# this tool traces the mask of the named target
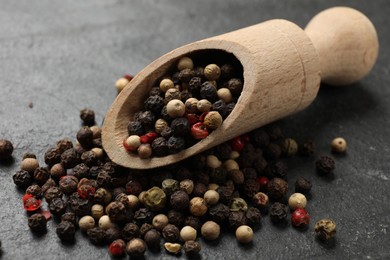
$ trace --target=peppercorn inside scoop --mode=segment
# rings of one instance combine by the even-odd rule
[[[223,122],[233,109],[241,93],[243,86],[243,67],[233,55],[220,51],[215,50],[210,53],[195,52],[187,57],[182,57],[176,61],[174,69],[173,67],[155,83],[144,103],[143,110],[135,114],[128,124],[128,136],[124,137],[123,146],[129,152],[137,155],[142,159],[153,157],[161,157],[177,153],[193,145],[203,139],[221,126]]]

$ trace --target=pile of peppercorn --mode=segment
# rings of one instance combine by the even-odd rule
[[[128,125],[128,132],[129,136],[124,139],[123,144],[127,151],[137,153],[140,158],[159,157],[177,153],[186,148],[190,147],[198,141],[205,138],[214,130],[218,128],[233,109],[243,88],[242,67],[238,68],[229,63],[224,63],[219,65],[211,63],[203,59],[196,64],[190,57],[182,57],[177,63],[176,70],[165,76],[158,82],[158,86],[152,87],[148,97],[144,102],[144,110],[136,113]],[[125,78],[116,84],[120,85],[129,81]]]
[[[56,227],[57,236],[64,241],[74,241],[77,228],[85,233],[91,242],[96,245],[108,245],[110,253],[114,256],[120,256],[126,253],[132,256],[142,256],[146,250],[159,250],[162,243],[168,253],[178,254],[183,251],[190,256],[197,255],[201,249],[198,239],[215,240],[220,237],[222,228],[234,232],[239,243],[250,243],[253,238],[253,228],[261,224],[263,216],[268,215],[274,224],[288,221],[291,209],[291,224],[296,227],[308,226],[310,218],[305,208],[307,201],[305,195],[311,191],[311,182],[303,177],[296,178],[295,191],[285,203],[289,188],[286,181],[288,168],[281,158],[294,156],[299,151],[298,146],[294,139],[284,137],[280,128],[276,126],[269,126],[255,130],[245,135],[237,137],[210,150],[179,163],[154,170],[132,170],[121,167],[110,161],[101,146],[101,129],[94,124],[94,112],[85,108],[80,115],[86,125],[78,131],[75,143],[67,139],[60,140],[44,154],[45,166],[41,165],[33,153],[25,153],[19,170],[13,176],[14,183],[25,192],[22,200],[25,210],[29,213],[28,224],[32,232],[41,232],[46,230],[47,222],[52,215],[61,222]],[[326,219],[318,222],[315,227],[319,238],[327,240],[335,236],[336,226],[333,220]],[[334,160],[329,156],[325,156],[316,161],[317,170],[324,174],[334,170]],[[300,146],[301,155],[313,154],[315,147],[314,142],[309,141]],[[49,211],[45,210],[46,204]]]

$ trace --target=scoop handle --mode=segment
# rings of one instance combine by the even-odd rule
[[[305,32],[309,37],[313,43],[319,55],[321,76],[321,81],[328,84],[337,86],[348,85],[357,82],[369,73],[376,61],[379,49],[378,37],[374,26],[366,16],[357,10],[347,7],[334,7],[323,11],[313,17],[306,27]]]

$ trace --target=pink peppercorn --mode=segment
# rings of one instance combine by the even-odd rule
[[[291,221],[293,226],[298,227],[304,226],[309,224],[310,221],[310,217],[308,213],[305,209],[299,208],[294,211],[291,216]]]

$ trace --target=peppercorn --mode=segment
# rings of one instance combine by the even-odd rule
[[[33,184],[35,185],[31,185],[28,187],[27,188],[25,193],[28,194],[30,194],[37,198],[41,198],[43,193],[42,194],[42,189],[39,185]]]
[[[244,182],[243,189],[244,193],[248,198],[252,198],[258,191],[259,193],[260,188],[260,184],[254,179],[248,179]]]
[[[335,163],[334,159],[330,156],[326,155],[322,155],[324,156],[320,156],[316,161],[315,164],[317,172],[321,174],[328,174],[334,171],[335,169]]]
[[[47,226],[47,221],[44,215],[43,215],[39,213],[36,213],[34,214],[28,218],[28,225],[32,232],[42,232],[46,230]]]
[[[220,197],[219,201],[224,204],[226,205],[230,205],[232,197],[232,195],[234,190],[227,186],[221,186],[217,189],[217,193],[218,191]]]
[[[102,229],[99,227],[94,227],[87,230],[87,235],[90,241],[95,245],[101,245],[105,243],[106,231]]]
[[[178,190],[171,195],[170,200],[170,206],[174,209],[179,211],[183,210],[187,208],[189,204],[189,197],[187,193],[181,190]]]
[[[295,186],[295,192],[301,193],[304,194],[308,194],[310,191],[312,187],[312,185],[310,181],[303,177],[299,177],[296,179]]]
[[[294,211],[291,215],[291,221],[293,226],[298,227],[303,227],[308,225],[310,221],[310,217],[308,213],[305,209],[301,208],[298,208],[294,210]]]
[[[80,118],[86,126],[91,126],[95,124],[95,114],[93,110],[87,108],[80,110]]]
[[[72,148],[68,149],[61,154],[61,163],[65,169],[69,169],[74,167],[78,164],[80,163],[80,154],[76,152],[75,148]]]
[[[73,176],[68,175],[62,177],[59,182],[59,187],[63,193],[68,195],[73,193],[77,191],[77,188],[78,182],[77,178]]]
[[[145,223],[151,223],[154,217],[154,213],[147,208],[141,208],[135,212],[133,218],[136,224],[140,226]]]
[[[328,241],[335,237],[336,233],[336,224],[333,220],[329,219],[323,219],[316,222],[315,227],[315,231],[317,238],[324,241]]]
[[[110,202],[112,197],[111,193],[104,188],[100,188],[98,189],[97,189],[94,195],[94,201],[99,204],[105,205],[109,203]]]
[[[204,239],[209,240],[215,240],[219,237],[220,233],[220,227],[216,222],[212,221],[208,221],[204,223],[201,228],[201,233]]]
[[[119,228],[115,227],[111,227],[111,228],[104,229],[106,234],[105,235],[106,241],[109,243],[111,243],[116,240],[121,239],[122,241],[122,237],[121,230]]]
[[[208,64],[204,69],[204,74],[207,79],[211,80],[215,80],[219,79],[220,75],[221,75],[221,71],[219,66],[215,64]]]
[[[62,192],[58,187],[54,186],[53,187],[49,187],[44,194],[45,200],[49,203],[51,203],[53,199],[58,198],[62,198],[63,193]]]
[[[138,119],[141,123],[145,131],[151,130],[155,127],[154,126],[156,120],[156,117],[154,113],[150,111],[144,111],[139,114]]]
[[[50,175],[54,180],[59,181],[60,178],[66,175],[66,172],[64,168],[61,163],[55,163],[50,169]]]
[[[146,111],[147,110],[151,111],[156,114],[159,114],[164,106],[164,99],[161,97],[157,95],[152,95],[154,96],[149,96],[144,102],[144,106]]]
[[[210,129],[214,130],[221,126],[223,120],[221,115],[216,111],[211,111],[207,113],[204,119],[204,124]]]
[[[152,151],[153,155],[159,157],[166,156],[169,152],[167,140],[163,137],[158,137],[151,143]]]
[[[39,163],[37,159],[31,158],[25,158],[21,163],[21,170],[24,170],[28,172],[32,175],[36,168],[37,169],[39,167]]]
[[[126,220],[126,208],[123,203],[114,201],[116,202],[112,202],[107,206],[106,211],[107,214],[111,220],[111,221],[118,222],[122,222]]]
[[[194,65],[192,59],[188,57],[184,57],[180,58],[180,59],[177,64],[177,69],[180,71],[184,69],[193,69]]]
[[[338,138],[333,139],[331,143],[331,151],[334,153],[343,153],[345,152],[347,148],[347,144],[345,139],[341,137],[336,137]]]
[[[184,83],[188,83],[191,79],[192,78],[194,77],[194,71],[192,69],[188,68],[181,70],[178,75],[178,77],[180,81],[180,82]]]
[[[170,126],[172,131],[175,136],[183,136],[188,134],[190,130],[190,126],[191,127],[188,120],[187,119],[183,117],[178,117],[180,118],[175,118],[172,122]]]
[[[68,221],[62,221],[57,225],[56,232],[57,236],[63,241],[73,241],[75,236],[76,229],[73,223],[72,223]]]
[[[255,227],[261,224],[262,216],[260,210],[254,207],[249,207],[247,211],[246,212],[247,225],[252,226],[250,227]]]
[[[199,216],[198,217],[205,215],[207,211],[208,210],[206,202],[203,198],[199,197],[195,197],[190,200],[189,209],[190,213],[195,216]]]
[[[48,169],[47,168],[39,167],[35,169],[33,175],[34,180],[36,181],[38,185],[43,185],[50,177],[50,173]]]
[[[73,144],[72,141],[71,141],[67,139],[63,139],[59,140],[56,144],[57,149],[58,149],[61,154],[67,150],[71,148],[73,148]]]
[[[89,214],[91,208],[91,204],[89,203],[88,199],[82,199],[77,192],[74,192],[69,198],[68,203],[73,212],[78,216],[83,216]]]
[[[144,236],[149,230],[154,229],[153,225],[152,225],[148,223],[143,223],[140,228],[140,237],[143,238]]]
[[[169,222],[168,217],[164,214],[159,214],[155,216],[152,221],[153,226],[158,230],[162,230]]]
[[[180,239],[185,242],[185,241],[196,240],[197,236],[197,230],[190,226],[184,226],[180,231]]]
[[[95,221],[93,217],[88,215],[86,216],[82,216],[84,217],[80,218],[78,223],[80,230],[85,231],[86,231],[94,227],[95,225]]]
[[[248,206],[245,200],[241,198],[233,198],[230,205],[230,211],[247,211],[248,207]]]
[[[67,207],[67,203],[65,202],[60,198],[53,198],[51,202],[49,204],[49,209],[52,214],[58,217],[59,216],[63,215],[65,212]]]
[[[229,216],[229,207],[221,203],[218,203],[218,204],[211,206],[209,210],[209,215],[211,219],[217,223],[221,223],[226,220]]]
[[[245,225],[247,224],[246,213],[243,211],[230,211],[228,218],[229,227],[233,230],[235,230],[240,226]]]
[[[227,87],[231,92],[233,95],[237,95],[236,96],[240,94],[243,88],[243,84],[241,80],[237,78],[231,78],[227,83]]]
[[[117,89],[117,93],[120,93],[130,81],[130,80],[124,77],[117,79],[115,83],[115,88]]]
[[[179,184],[180,189],[184,191],[189,195],[193,192],[194,188],[194,182],[192,180],[188,179],[183,179],[185,180],[182,180]]]
[[[303,194],[299,193],[294,193],[289,197],[288,202],[289,206],[292,210],[296,210],[296,209],[300,208],[304,209],[306,206],[307,202],[306,198]]]
[[[273,162],[268,164],[265,170],[265,174],[270,177],[273,178],[273,177],[284,178],[286,177],[288,171],[288,167],[287,166],[284,162],[280,161],[276,161],[278,162]]]
[[[134,257],[142,257],[145,253],[146,249],[146,245],[144,241],[142,239],[138,238],[134,238],[127,243],[126,248],[126,252],[129,256]]]
[[[4,139],[0,139],[0,161],[3,160],[8,160],[12,155],[14,148],[12,142],[8,140]]]
[[[174,225],[172,224],[167,224],[162,230],[162,234],[164,238],[167,242],[174,242],[178,240],[180,236],[180,232],[178,228]]]
[[[144,134],[145,131],[140,121],[130,121],[127,126],[127,128],[129,136],[134,135],[140,136]]]
[[[196,107],[199,112],[205,113],[210,111],[212,107],[212,103],[208,100],[206,99],[202,99],[198,101]]]
[[[200,253],[201,248],[200,244],[196,241],[192,240],[188,240],[187,242],[186,240],[183,246],[184,251],[187,256],[191,258],[194,257]]]
[[[167,214],[168,221],[169,223],[174,225],[179,228],[183,226],[184,222],[184,218],[183,214],[179,211],[173,210],[169,210]]]
[[[140,237],[140,230],[138,226],[136,224],[132,223],[128,223],[123,227],[122,232],[122,237],[125,241],[129,241],[133,239],[133,238],[137,238]]]
[[[265,176],[260,176],[255,180],[259,183],[260,187],[260,191],[266,191],[267,186],[269,182],[269,179]]]
[[[33,212],[39,209],[41,206],[42,201],[36,198],[31,194],[25,194],[22,199],[23,202],[23,206],[25,210],[29,212]]]
[[[298,147],[300,147],[300,151],[301,155],[306,156],[311,156],[315,153],[316,147],[316,146],[313,140],[309,139],[303,143],[303,144]]]
[[[87,165],[88,166],[92,166],[96,164],[98,160],[96,153],[91,150],[84,152],[81,155],[81,161]]]
[[[265,193],[261,192],[258,192],[253,196],[252,201],[254,205],[255,206],[261,210],[265,210],[268,206],[269,202],[269,198],[268,197]]]
[[[12,176],[13,180],[13,181],[18,188],[26,189],[32,182],[33,180],[31,176],[28,171],[23,170],[19,170]]]
[[[172,243],[166,242],[165,244],[164,242],[164,247],[167,251],[168,252],[174,254],[179,254],[181,251],[181,245],[178,243]]]
[[[177,153],[185,149],[185,139],[181,137],[179,137],[171,136],[168,140],[167,145],[170,153],[173,154]]]
[[[77,222],[76,221],[76,215],[72,212],[68,212],[64,213],[61,217],[61,222],[68,221],[72,223],[72,224],[76,226]]]
[[[296,141],[294,139],[290,138],[285,138],[282,143],[281,149],[282,147],[282,153],[287,156],[291,157],[295,155],[297,153],[298,149],[298,145]]]
[[[83,148],[88,149],[92,148],[93,146],[93,133],[89,127],[88,126],[84,126],[78,131],[76,136],[77,140]]]
[[[126,247],[126,242],[121,239],[118,239],[111,241],[109,247],[109,251],[113,257],[121,257],[125,253]]]
[[[45,194],[48,189],[52,187],[56,186],[56,184],[54,180],[50,178],[50,179],[47,180],[44,185],[41,186],[42,190],[42,193]]]
[[[280,178],[274,178],[270,180],[267,186],[267,190],[268,194],[269,197],[274,200],[278,200],[282,198],[287,194],[288,190],[288,183],[284,180]]]
[[[230,103],[232,100],[233,99],[231,91],[227,88],[221,88],[217,90],[217,94],[219,99],[226,103]]]
[[[241,225],[243,226],[238,227],[235,233],[236,237],[236,238],[240,243],[247,244],[251,242],[252,242],[253,238],[253,232],[252,228],[246,225]]]
[[[264,148],[264,158],[268,160],[269,161],[275,161],[279,159],[282,152],[280,147],[278,144],[274,143],[270,143],[269,145]]]
[[[144,203],[150,210],[157,211],[163,209],[165,206],[166,199],[166,195],[163,190],[157,187],[154,187],[145,192]]]
[[[44,155],[44,160],[46,164],[50,167],[51,167],[55,164],[59,163],[61,160],[61,153],[60,153],[58,148],[51,148],[47,150]]]
[[[155,250],[159,249],[160,247],[161,238],[160,231],[159,233],[156,229],[152,229],[148,231],[147,231],[144,236],[144,240],[148,248],[148,249]]]
[[[172,89],[167,90],[166,94],[165,92],[165,96],[164,103],[166,103],[167,104],[167,108],[168,110],[168,105],[170,101],[175,100],[180,100],[182,103],[181,99],[182,99],[180,90],[176,88],[172,88]],[[161,108],[158,112],[154,112],[159,114],[161,112],[162,106]],[[163,103],[163,107],[164,105]]]
[[[204,199],[208,205],[214,205],[218,203],[219,199],[219,193],[217,191],[213,190],[208,190],[204,195]]]
[[[164,92],[164,93],[169,89],[174,88],[174,84],[172,80],[168,79],[163,79],[160,83],[159,85],[160,89],[160,91]]]
[[[266,131],[265,132],[264,128],[258,128],[250,133],[251,139],[251,140],[255,146],[262,148],[268,146],[268,145],[270,142],[270,138]]]
[[[23,154],[22,160],[26,159],[27,158],[37,159],[37,158],[36,154],[29,152],[27,152]]]
[[[98,224],[98,226],[104,230],[108,230],[110,228],[115,228],[115,224],[111,221],[108,215],[104,215],[99,219]]]
[[[287,216],[288,212],[288,206],[284,204],[277,202],[276,202],[272,204],[269,211],[270,218],[272,222],[276,224],[279,223],[286,221]]]

